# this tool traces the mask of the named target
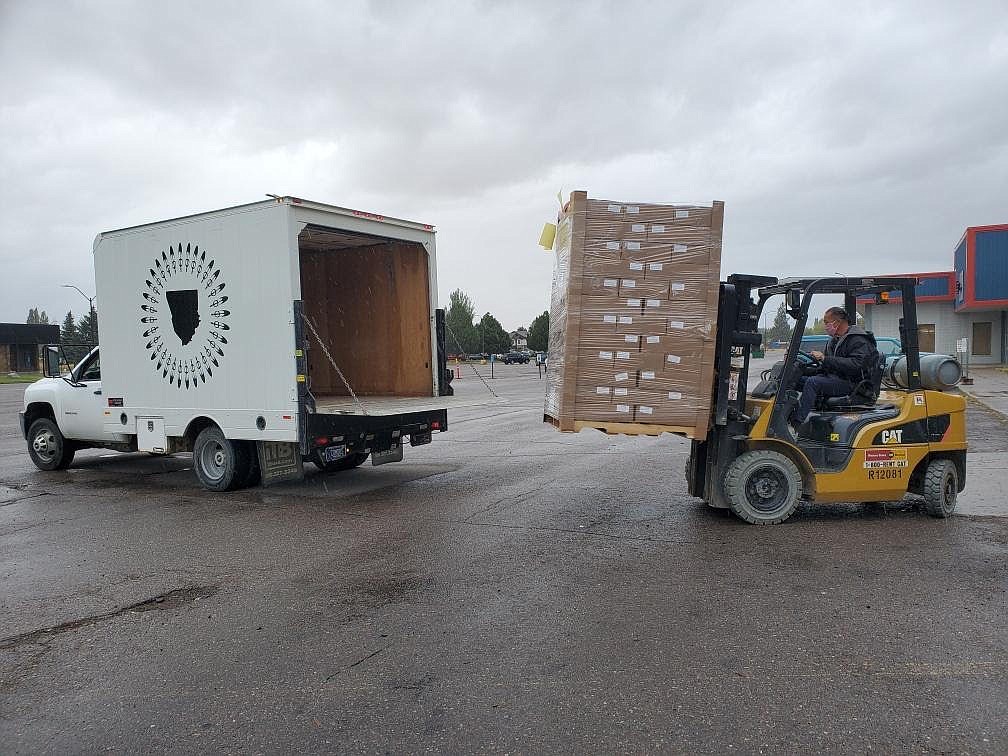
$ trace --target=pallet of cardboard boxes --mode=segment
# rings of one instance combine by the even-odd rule
[[[554,247],[556,256],[551,307],[545,419],[565,432],[594,427],[610,433],[644,434],[679,433],[699,440],[706,438],[712,390],[715,331],[719,288],[723,203],[715,202],[710,206],[630,203],[591,199],[582,191],[573,192],[559,219]]]

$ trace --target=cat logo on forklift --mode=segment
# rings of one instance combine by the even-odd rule
[[[891,430],[883,430],[881,433],[881,440],[883,444],[898,444],[902,443],[902,429],[895,429]]]

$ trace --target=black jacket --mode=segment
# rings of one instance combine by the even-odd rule
[[[851,325],[844,337],[833,337],[826,347],[821,373],[836,376],[855,383],[859,382],[870,373],[872,359],[876,351],[876,347],[871,336],[860,327]]]

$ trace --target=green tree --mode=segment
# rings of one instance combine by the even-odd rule
[[[93,345],[97,345],[98,333],[98,325],[96,313],[90,312],[81,318],[77,326],[77,339],[79,343]]]
[[[39,314],[37,308],[30,308],[26,321],[27,324],[36,324],[40,323]]]
[[[477,351],[479,347],[479,336],[473,323],[475,308],[471,299],[459,288],[450,293],[449,304],[445,314],[447,351],[451,353],[468,353]]]
[[[549,311],[544,311],[541,315],[537,316],[532,322],[528,334],[528,348],[533,351],[547,351],[548,347],[549,329]]]
[[[767,335],[770,341],[777,341],[786,342],[790,339],[792,332],[792,327],[789,322],[786,310],[785,303],[781,302],[778,309],[772,326],[768,331]]]
[[[477,328],[481,344],[480,352],[493,353],[505,353],[511,349],[511,339],[498,320],[488,312],[482,318]]]
[[[816,317],[811,325],[806,328],[806,334],[825,335],[825,324],[820,318]]]
[[[48,325],[50,322],[47,313],[43,309],[39,315],[39,323]]]
[[[76,323],[72,311],[68,311],[61,326],[60,341],[65,344],[74,343],[77,339],[77,334]]]

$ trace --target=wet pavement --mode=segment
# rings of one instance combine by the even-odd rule
[[[937,521],[911,505],[804,505],[789,522],[768,529],[750,526],[687,497],[682,473],[688,445],[680,437],[640,438],[561,434],[541,422],[542,385],[534,366],[496,366],[492,387],[508,404],[459,410],[429,446],[406,449],[405,463],[309,477],[304,483],[213,496],[197,488],[188,455],[164,458],[85,451],[66,473],[41,473],[31,466],[15,425],[22,387],[0,386],[0,736],[4,752],[127,750],[132,751],[642,751],[753,752],[771,750],[1007,752],[1008,739],[1008,518],[965,514]],[[1008,459],[1008,424],[975,402],[969,409],[971,475]],[[1003,509],[1000,473],[982,498]],[[458,392],[486,391],[467,367]]]

